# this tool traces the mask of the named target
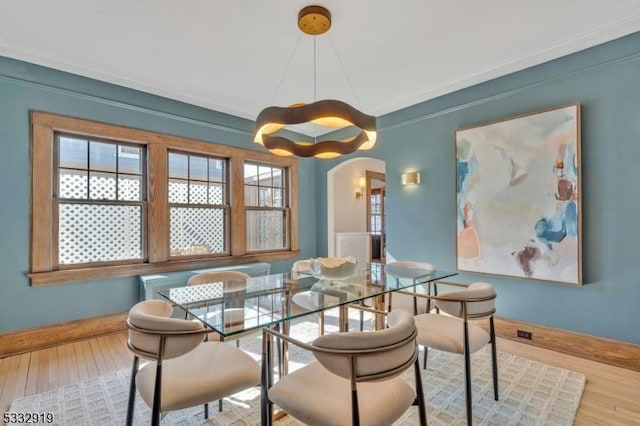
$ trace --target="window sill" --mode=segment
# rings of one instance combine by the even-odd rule
[[[174,260],[166,262],[111,266],[32,273],[27,274],[31,281],[31,286],[43,286],[119,278],[158,273],[171,272],[190,269],[234,265],[253,262],[266,262],[293,259],[299,256],[299,251],[280,252],[251,254],[241,256],[207,259]]]

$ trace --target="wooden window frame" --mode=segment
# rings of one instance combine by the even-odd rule
[[[229,190],[230,186],[229,179],[229,163],[228,158],[223,158],[209,154],[205,155],[201,153],[197,154],[190,152],[178,151],[173,149],[169,149],[168,154],[174,154],[190,156],[199,156],[204,158],[221,160],[225,161],[224,196],[223,204],[201,204],[186,202],[188,203],[172,203],[168,200],[169,214],[170,220],[171,209],[176,207],[181,208],[203,208],[223,210],[225,215],[225,252],[221,253],[186,255],[169,255],[169,260],[177,260],[203,258],[220,257],[230,256],[230,222],[231,210],[229,200]],[[189,199],[189,187],[192,180],[189,176],[187,179],[188,184],[187,189]],[[170,179],[169,174],[167,179]]]
[[[32,111],[30,115],[31,123],[31,208],[30,271],[27,275],[34,286],[107,279],[208,267],[223,266],[259,261],[276,261],[296,258],[299,254],[298,209],[298,161],[291,157],[278,157],[273,154],[103,123],[36,111]],[[55,212],[53,195],[54,175],[54,136],[57,132],[80,136],[105,139],[137,145],[145,145],[147,158],[147,228],[146,232],[147,260],[141,263],[57,270],[55,255],[56,239],[54,217]],[[228,163],[230,214],[230,255],[221,257],[178,259],[169,257],[168,150],[227,158]],[[245,161],[258,162],[286,168],[288,178],[290,219],[288,223],[289,249],[269,252],[247,252],[245,238],[246,211],[244,204],[244,194],[243,169]]]
[[[245,200],[243,204],[245,209],[245,224],[246,222],[246,211],[275,211],[282,212],[285,217],[285,230],[286,234],[290,230],[291,212],[290,205],[291,201],[288,189],[290,182],[289,173],[287,168],[283,168],[283,182],[285,182],[284,187],[285,193],[282,207],[274,207],[254,205],[247,205]],[[288,251],[290,240],[288,239],[284,248],[265,250],[253,250],[251,251],[247,250],[247,253],[258,253],[282,251]],[[245,163],[249,163],[258,167],[260,166],[273,167],[275,164],[264,163],[260,163],[246,158]],[[245,234],[245,245],[246,243],[246,232]],[[272,186],[270,188],[272,189],[277,188]],[[257,185],[259,189],[262,185]]]

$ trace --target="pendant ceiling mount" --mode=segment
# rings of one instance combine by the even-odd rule
[[[256,120],[254,139],[255,143],[262,145],[274,154],[282,156],[316,157],[324,159],[333,158],[360,150],[371,149],[375,144],[377,136],[376,127],[376,118],[361,112],[355,108],[343,102],[336,100],[323,100],[319,101],[315,101],[309,104],[299,103],[286,107],[270,106],[261,111]],[[334,129],[338,129],[346,127],[356,127],[361,130],[356,135],[343,140],[331,140],[293,141],[276,133],[288,125],[302,124],[311,123]],[[321,35],[327,32],[331,26],[331,14],[325,7],[314,5],[303,8],[298,15],[298,27],[303,33],[314,36]],[[315,93],[315,40],[314,38],[314,99]]]
[[[327,9],[321,6],[307,6],[300,11],[298,15],[298,27],[303,33],[314,36],[323,34],[329,30],[331,26],[331,14]]]

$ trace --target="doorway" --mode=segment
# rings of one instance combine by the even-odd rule
[[[385,174],[368,170],[365,172],[366,190],[366,229],[370,236],[370,261],[373,263],[385,263],[386,241],[385,212],[385,197],[386,191]]]

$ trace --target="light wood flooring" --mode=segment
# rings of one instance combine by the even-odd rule
[[[52,348],[0,359],[0,413],[7,411],[13,399],[45,391],[124,368],[130,368],[132,358],[126,346],[125,332],[98,338],[66,344]],[[571,356],[504,339],[498,339],[498,349],[544,363],[574,370],[585,374],[587,381],[575,425],[640,425],[640,372],[633,371]]]

